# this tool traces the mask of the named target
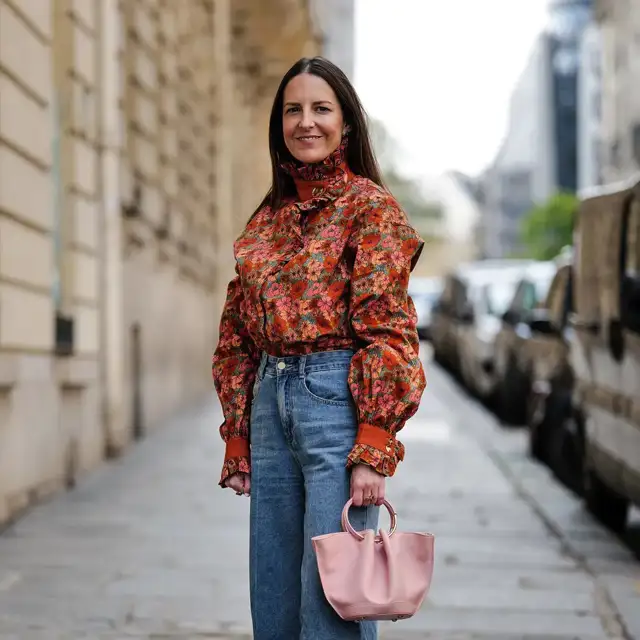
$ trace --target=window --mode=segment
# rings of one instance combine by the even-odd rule
[[[553,62],[554,67],[557,72],[562,75],[568,75],[576,73],[580,60],[578,53],[575,49],[568,47],[561,49],[554,55]]]
[[[632,146],[632,153],[635,160],[638,165],[640,165],[640,123],[635,123],[632,128],[631,132]]]
[[[625,276],[635,279],[640,279],[640,202],[635,200],[631,204],[628,221],[626,236]]]
[[[566,326],[567,318],[568,314],[572,309],[571,272],[571,266],[567,265],[560,268],[556,274],[550,287],[545,306],[548,308],[550,319],[556,326],[562,328]]]
[[[626,328],[635,333],[640,333],[640,201],[634,199],[631,204],[627,219],[624,255],[624,272],[622,280],[621,305],[623,316],[623,321]]]
[[[522,311],[526,285],[526,282],[522,281],[517,286],[509,307],[509,310],[513,311],[519,314]]]
[[[525,282],[524,285],[525,285],[523,293],[523,304],[522,304],[524,312],[529,312],[535,308],[537,304],[537,298],[535,286],[529,282]]]
[[[509,306],[514,297],[515,288],[514,283],[497,283],[492,285],[488,285],[484,290],[485,306],[489,314],[499,317],[503,315]]]
[[[547,274],[541,275],[535,278],[533,282],[534,290],[536,298],[536,304],[540,304],[543,303],[548,294],[554,275],[552,272]]]

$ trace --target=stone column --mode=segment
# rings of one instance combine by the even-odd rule
[[[100,61],[99,88],[99,128],[101,153],[100,160],[100,199],[101,277],[102,301],[100,318],[103,403],[107,455],[118,455],[128,441],[124,411],[124,348],[122,224],[120,207],[119,160],[121,149],[119,96],[120,86],[120,14],[117,0],[102,0],[99,4]]]
[[[237,144],[234,135],[235,126],[234,101],[235,88],[231,68],[231,0],[216,0],[214,7],[214,53],[216,73],[218,81],[215,96],[218,116],[215,135],[216,139],[215,184],[214,188],[216,201],[217,221],[216,237],[218,243],[215,249],[217,258],[217,297],[219,305],[223,302],[228,282],[233,275],[234,264],[231,244],[234,237],[234,214],[237,210],[237,205],[234,201],[233,180],[234,148]]]

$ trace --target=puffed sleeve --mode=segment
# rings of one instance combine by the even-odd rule
[[[396,434],[416,411],[427,383],[419,354],[419,341],[416,328],[417,318],[413,303],[407,293],[409,277],[425,245],[393,198],[379,197],[369,204],[353,234],[351,244],[355,254],[352,276],[349,314],[351,327],[357,339],[358,347],[350,365],[349,384],[358,412],[358,432],[355,444],[348,458],[347,466],[364,463],[386,476],[392,476],[399,461],[404,458],[404,447],[396,438]]]
[[[223,409],[224,421],[220,428],[220,434],[226,444],[226,450],[220,483],[223,487],[226,478],[237,472],[250,473],[249,421],[250,417],[251,395],[259,363],[259,352],[243,323],[241,315],[243,292],[239,276],[236,276],[228,285],[227,295],[221,318],[219,332],[219,341],[212,358],[212,373],[217,393]]]

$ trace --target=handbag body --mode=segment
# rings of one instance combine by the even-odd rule
[[[390,513],[391,519],[390,532],[380,530],[377,536],[373,530],[355,531],[349,521],[348,513],[353,501],[349,500],[342,510],[342,532],[323,535],[312,538],[322,585],[327,600],[342,619],[351,621],[374,620],[397,620],[411,617],[418,611],[429,589],[432,579],[434,560],[434,537],[431,533],[409,532],[397,532],[397,515],[388,501],[383,503]]]

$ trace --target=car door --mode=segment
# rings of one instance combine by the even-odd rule
[[[518,320],[514,329],[515,334],[514,347],[514,353],[517,371],[524,376],[530,376],[534,354],[532,352],[532,332],[529,324],[532,314],[538,303],[538,298],[535,284],[529,280],[522,281],[522,291],[521,304],[519,310]]]
[[[435,353],[444,356],[447,352],[447,327],[452,312],[453,300],[452,281],[450,276],[445,279],[443,290],[432,311],[432,342]]]
[[[513,355],[517,338],[516,327],[518,320],[522,314],[522,307],[525,295],[526,285],[523,279],[517,286],[512,300],[507,310],[502,319],[502,326],[496,340],[495,353],[495,372],[499,384],[502,382],[507,374],[508,364]]]
[[[618,419],[617,449],[622,458],[624,483],[630,498],[640,504],[640,202],[634,199],[627,212],[623,226],[623,264],[621,301],[624,344],[624,354],[621,365],[622,369],[622,383],[620,404],[621,410]]]

